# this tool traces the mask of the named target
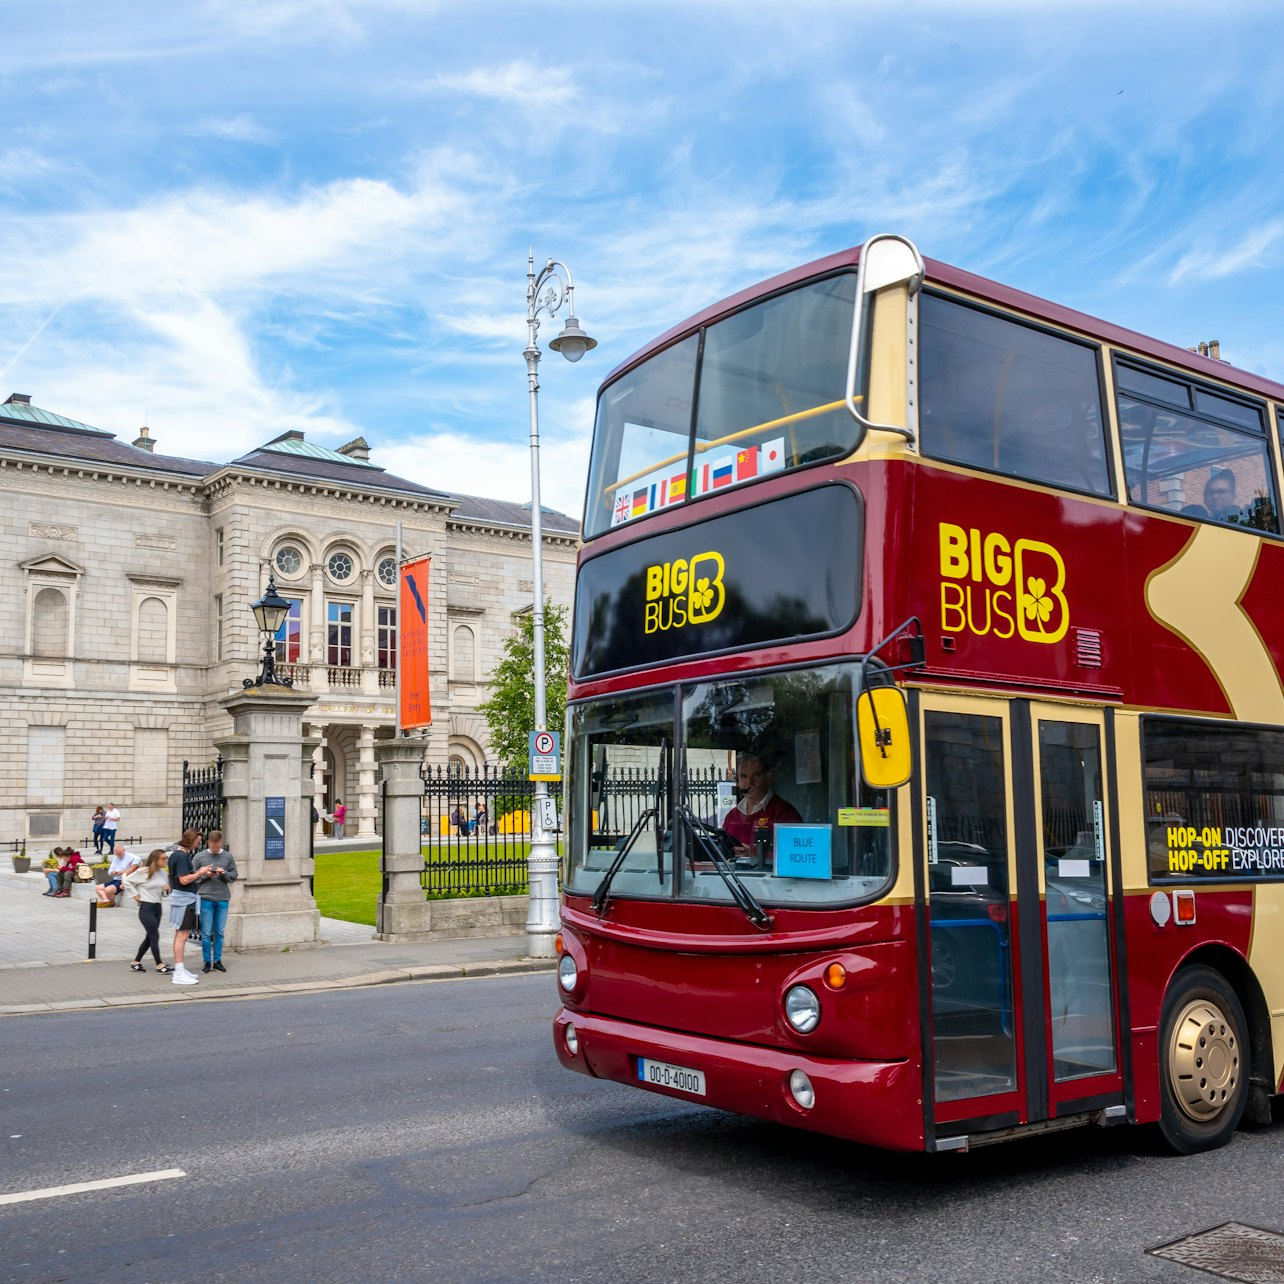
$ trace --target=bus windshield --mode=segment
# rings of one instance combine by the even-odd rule
[[[730,316],[656,354],[606,387],[599,400],[584,526],[586,539],[638,518],[788,468],[848,454],[855,446],[858,429],[844,407],[845,385],[855,290],[855,274],[844,273],[783,292]]]
[[[855,665],[843,664],[705,682],[640,695],[580,703],[571,711],[571,833],[566,880],[567,891],[592,894],[639,819],[652,807],[657,814],[635,839],[611,884],[612,897],[676,897],[686,900],[731,902],[727,882],[686,825],[672,822],[685,814],[716,828],[720,850],[755,899],[765,905],[830,905],[874,898],[892,876],[893,848],[889,798],[862,785],[853,734]],[[668,745],[674,745],[672,790],[664,769]]]

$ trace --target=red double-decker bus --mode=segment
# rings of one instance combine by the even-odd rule
[[[1178,1152],[1223,1145],[1243,1119],[1266,1121],[1284,1069],[1284,594],[1279,504],[1284,387],[922,257],[904,238],[882,236],[725,300],[665,334],[610,375],[599,394],[574,620],[556,1053],[567,1068],[664,1094],[887,1148],[943,1150],[1092,1122],[1154,1123]]]

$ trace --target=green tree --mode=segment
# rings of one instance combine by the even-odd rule
[[[518,631],[505,642],[503,658],[490,675],[491,694],[478,708],[489,727],[492,748],[507,769],[523,776],[528,772],[528,733],[536,728],[534,709],[534,618],[532,612],[517,616]],[[561,732],[564,725],[568,676],[567,609],[547,600],[544,615],[544,633],[547,729]]]

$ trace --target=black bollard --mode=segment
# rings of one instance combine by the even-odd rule
[[[90,903],[88,949],[87,961],[93,961],[96,957],[96,927],[98,904],[96,896]]]

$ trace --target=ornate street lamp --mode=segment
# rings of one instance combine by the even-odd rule
[[[538,410],[538,365],[541,355],[537,342],[540,313],[553,318],[565,303],[568,316],[561,332],[548,345],[574,364],[598,343],[583,330],[574,314],[573,281],[567,266],[550,258],[536,275],[532,251],[528,259],[527,308],[528,344],[525,350],[529,387],[532,490],[532,513],[534,712],[536,731],[547,730],[545,671],[544,604],[542,565],[542,517],[540,489]],[[553,957],[558,921],[557,857],[554,842],[542,823],[548,795],[546,781],[536,781],[531,820],[531,846],[528,860],[529,882],[529,905],[527,922],[528,954],[533,957]]]
[[[264,649],[261,672],[257,678],[243,680],[243,688],[273,685],[292,687],[292,679],[278,677],[275,668],[275,650],[276,636],[290,609],[290,602],[279,595],[274,582],[274,575],[270,573],[267,588],[263,596],[250,606],[258,628],[264,639]]]

